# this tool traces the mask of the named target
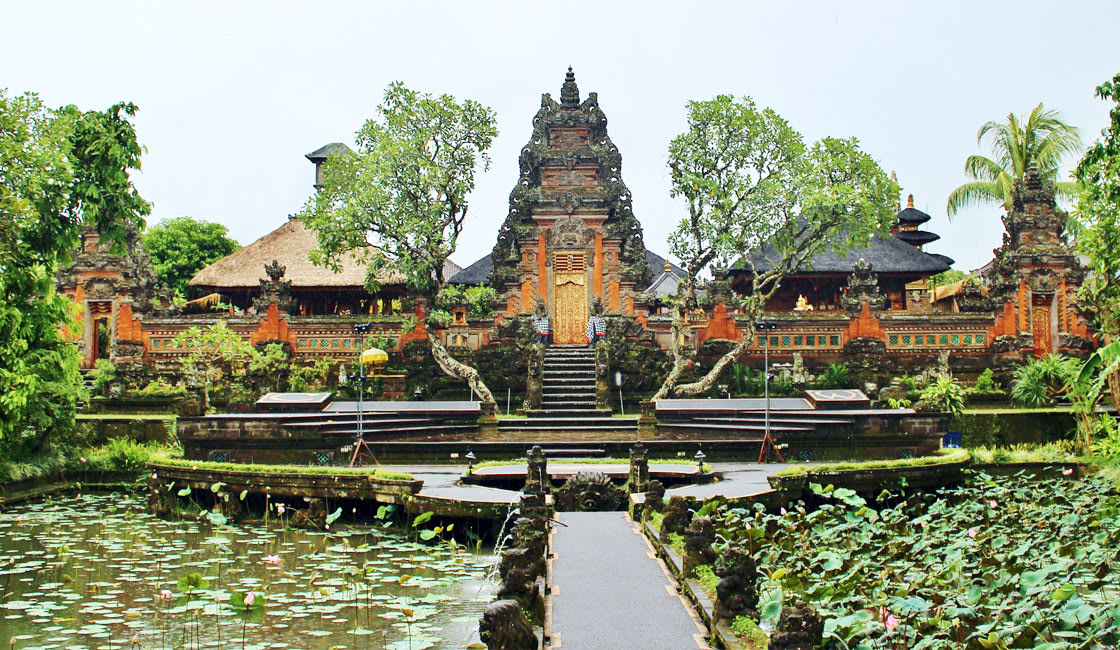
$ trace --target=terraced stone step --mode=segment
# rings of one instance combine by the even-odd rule
[[[588,409],[584,408],[544,408],[540,409],[527,409],[524,411],[525,415],[531,418],[544,417],[565,417],[576,416],[583,417],[589,414]],[[593,411],[598,411],[604,415],[611,415],[611,409],[593,409]],[[594,413],[592,412],[590,417],[594,417]]]

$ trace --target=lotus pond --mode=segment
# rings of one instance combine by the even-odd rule
[[[798,601],[811,603],[824,618],[827,647],[835,649],[923,648],[987,649],[1032,648],[1052,650],[1116,648],[1120,640],[1120,499],[1113,484],[1099,478],[1037,480],[1023,476],[997,478],[978,473],[964,485],[933,494],[885,492],[873,503],[848,490],[816,485],[814,499],[821,507],[794,506],[779,513],[710,506],[722,544],[739,543],[751,549],[766,580],[760,586],[762,624],[776,625],[782,605]]]
[[[164,521],[149,515],[140,497],[113,494],[75,496],[10,508],[0,515],[0,639],[10,639],[14,650],[57,648],[212,648],[277,649],[384,648],[395,650],[468,647],[477,642],[477,621],[492,597],[493,587],[487,577],[494,557],[449,544],[423,544],[384,528],[351,527],[328,533],[261,525],[216,525],[203,521]]]

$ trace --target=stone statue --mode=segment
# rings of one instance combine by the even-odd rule
[[[697,566],[714,563],[717,557],[712,545],[715,540],[715,529],[710,517],[695,517],[685,529],[684,536],[685,557],[683,562],[682,573],[685,577],[690,577]]]
[[[758,573],[757,566],[748,549],[740,545],[731,545],[720,554],[719,562],[715,572],[720,579],[716,589],[716,600],[714,604],[714,614],[717,619],[732,620],[737,616],[744,615],[754,619],[758,617],[757,607],[758,603],[757,583]]]
[[[484,613],[479,623],[480,639],[486,644],[487,650],[539,650],[539,644],[532,627],[522,611],[518,602],[514,600],[498,600],[490,605]]]
[[[499,599],[512,599],[518,602],[525,611],[543,613],[543,602],[536,581],[534,565],[535,561],[528,550],[521,548],[511,548],[503,551],[499,565],[499,573],[501,584],[496,594]]]
[[[581,471],[569,478],[555,494],[555,508],[561,511],[614,511],[621,510],[627,495],[623,489],[614,485],[608,476],[600,472],[590,471]]]
[[[823,640],[824,621],[812,607],[803,603],[797,603],[792,606],[783,608],[775,633],[770,637],[769,648],[775,650],[813,650],[819,646]]]
[[[861,258],[852,266],[853,272],[847,279],[848,286],[845,294],[841,300],[842,305],[854,316],[862,310],[863,303],[868,302],[872,310],[886,309],[889,305],[889,298],[880,294],[877,275],[872,272],[872,264]]]
[[[657,512],[661,512],[665,507],[664,499],[665,493],[665,489],[663,485],[659,480],[653,479],[648,482],[645,493],[645,508]]]
[[[659,535],[662,540],[665,540],[669,534],[673,533],[682,534],[690,521],[692,516],[689,506],[688,500],[680,496],[672,496],[663,510],[664,515]]]
[[[547,468],[547,459],[540,445],[534,445],[527,456],[527,468],[526,483],[524,493],[543,494],[551,493],[551,482]]]
[[[639,440],[630,450],[630,466],[628,482],[628,489],[630,493],[644,492],[649,482],[649,467],[647,453],[644,446]]]

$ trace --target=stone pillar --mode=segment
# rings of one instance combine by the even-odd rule
[[[596,409],[610,409],[610,369],[608,344],[595,345],[596,401]]]
[[[527,470],[525,487],[523,491],[527,494],[537,494],[542,495],[551,492],[551,482],[547,468],[547,458],[540,446],[536,444],[527,455]]]
[[[631,494],[645,491],[649,481],[649,472],[648,459],[646,450],[639,440],[630,450],[630,465],[628,483],[628,489]]]
[[[534,343],[528,357],[528,373],[526,389],[526,408],[531,409],[538,409],[542,408],[543,373],[545,346]]]

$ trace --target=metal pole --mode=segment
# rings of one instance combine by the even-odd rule
[[[768,351],[768,344],[769,334],[764,335],[764,382],[765,404],[765,435],[768,440],[770,434],[770,405],[769,382]]]
[[[358,412],[358,435],[359,439],[364,439],[363,405],[364,391],[364,382],[365,370],[360,358],[359,364],[360,372],[359,389]],[[365,336],[363,332],[361,339],[361,352],[365,351]]]
[[[510,415],[511,401],[511,388],[507,388],[507,415]]]
[[[623,397],[622,389],[620,385],[619,389],[620,399],[620,414],[625,416]]]

